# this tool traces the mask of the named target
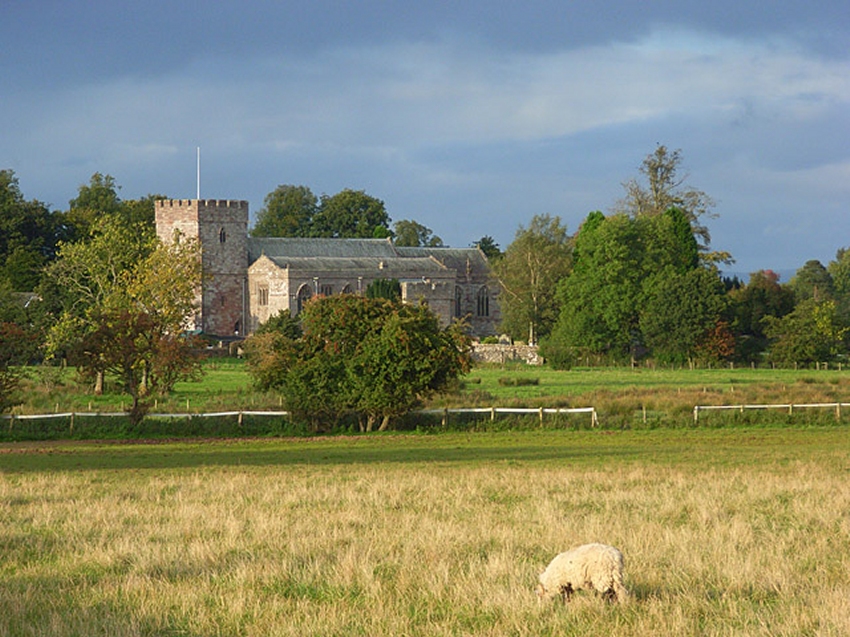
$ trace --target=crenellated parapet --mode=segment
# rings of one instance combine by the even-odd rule
[[[247,211],[249,202],[244,200],[196,199],[165,199],[161,200],[156,200],[155,205],[158,208],[171,208],[204,207],[227,208],[238,209]]]

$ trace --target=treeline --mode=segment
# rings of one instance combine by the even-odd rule
[[[842,249],[826,267],[815,259],[806,263],[788,283],[782,283],[772,270],[754,272],[747,282],[723,276],[721,268],[733,262],[730,254],[710,251],[710,234],[704,220],[712,216],[713,201],[706,194],[689,187],[677,176],[682,157],[660,145],[644,162],[641,169],[647,184],[632,180],[626,184],[626,195],[612,213],[591,212],[575,234],[569,235],[558,217],[536,216],[527,227],[520,227],[514,241],[494,266],[502,284],[503,328],[515,339],[539,343],[542,353],[553,366],[563,368],[593,360],[625,362],[647,359],[669,363],[770,362],[782,365],[805,364],[842,360],[847,356],[850,332],[850,250]]]

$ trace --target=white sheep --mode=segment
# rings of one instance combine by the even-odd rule
[[[602,595],[608,601],[625,601],[629,594],[623,583],[624,560],[621,552],[615,547],[597,543],[579,546],[556,556],[540,575],[536,593],[540,600],[549,599],[559,596],[565,602],[569,601],[572,593],[578,590],[594,590]]]

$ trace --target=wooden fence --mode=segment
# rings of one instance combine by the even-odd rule
[[[699,416],[701,412],[716,410],[729,410],[738,411],[742,413],[747,410],[785,410],[789,415],[793,414],[795,409],[834,409],[836,420],[840,420],[842,407],[850,407],[850,403],[838,403],[789,404],[756,404],[748,405],[744,404],[736,405],[717,405],[695,406],[693,412],[695,425],[699,423]]]

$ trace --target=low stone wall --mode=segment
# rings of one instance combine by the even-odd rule
[[[531,365],[543,365],[543,359],[539,356],[537,346],[521,345],[491,344],[485,344],[477,343],[473,345],[472,357],[474,361],[478,362],[502,364],[508,362],[518,361]]]

